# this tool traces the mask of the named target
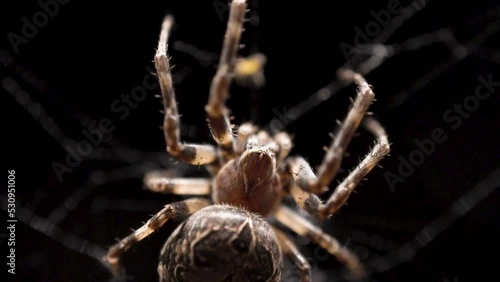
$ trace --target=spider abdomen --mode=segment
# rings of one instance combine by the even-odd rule
[[[173,233],[162,248],[158,269],[161,282],[186,281],[192,282],[197,281],[209,282],[214,281],[243,282],[266,281],[280,281],[281,277],[282,261],[281,251],[274,233],[265,220],[254,214],[242,209],[227,205],[214,205],[205,208],[194,214],[179,226]]]

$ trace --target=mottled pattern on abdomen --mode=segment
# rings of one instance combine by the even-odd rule
[[[173,233],[162,248],[158,269],[161,282],[197,281],[210,282],[220,281],[235,282],[252,282],[263,281],[276,282],[281,280],[282,259],[281,251],[274,233],[265,220],[256,215],[242,209],[226,205],[214,205],[203,209],[193,215],[179,226]]]

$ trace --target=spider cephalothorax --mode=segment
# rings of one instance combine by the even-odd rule
[[[219,173],[215,177],[212,188],[213,192],[213,199],[215,203],[225,203],[246,208],[261,215],[266,216],[280,203],[282,190],[280,178],[277,172],[276,163],[276,155],[279,148],[274,141],[268,143],[258,144],[268,140],[260,140],[255,136],[249,138],[244,152],[238,157],[230,161],[220,169]]]
[[[228,25],[218,69],[212,81],[208,102],[205,108],[210,129],[217,146],[182,143],[180,136],[180,117],[177,108],[166,47],[169,33],[173,21],[171,17],[166,17],[162,26],[155,62],[162,93],[165,115],[163,128],[168,152],[175,158],[192,165],[205,165],[213,178],[173,178],[151,174],[145,181],[146,187],[155,192],[200,196],[167,205],[140,228],[110,248],[106,257],[115,275],[121,273],[119,259],[127,249],[161,227],[168,220],[185,215],[191,216],[185,223],[181,224],[165,244],[160,256],[159,273],[161,281],[280,281],[282,254],[287,256],[296,266],[302,281],[311,281],[310,265],[287,235],[277,227],[269,225],[262,217],[273,217],[280,223],[300,235],[308,238],[346,265],[354,274],[363,275],[365,271],[357,256],[319,228],[292,209],[281,203],[282,197],[290,197],[302,208],[316,218],[326,219],[336,212],[347,200],[357,185],[389,151],[388,139],[383,127],[374,119],[364,119],[363,126],[376,137],[377,141],[371,150],[351,173],[337,186],[326,202],[321,201],[318,195],[325,192],[337,173],[343,156],[351,139],[362,122],[368,108],[374,98],[371,88],[360,74],[348,69],[339,70],[339,78],[348,83],[355,83],[358,87],[357,95],[316,173],[312,169],[306,160],[299,156],[288,156],[292,147],[289,135],[285,132],[266,133],[250,123],[242,124],[234,135],[229,119],[229,111],[225,105],[235,69],[246,4],[244,0],[235,0],[231,3]]]

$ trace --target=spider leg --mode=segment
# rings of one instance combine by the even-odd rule
[[[244,123],[239,126],[237,133],[236,143],[235,150],[236,153],[239,154],[243,153],[245,149],[245,146],[249,137],[257,132],[257,127],[251,123]]]
[[[249,142],[252,143],[259,144],[258,138],[257,138],[256,134],[258,130],[258,127],[249,122],[247,122],[242,124],[238,127],[237,134],[235,142],[234,150],[236,155],[241,155],[246,149]],[[224,160],[223,162],[216,162],[211,164],[206,167],[209,172],[214,176],[218,173],[224,164]]]
[[[223,161],[227,161],[235,157],[234,143],[234,139],[229,118],[229,110],[226,108],[225,103],[228,97],[228,92],[233,79],[237,53],[240,45],[239,46],[242,30],[244,16],[246,9],[246,4],[244,0],[234,0],[230,6],[230,12],[220,60],[217,71],[212,81],[210,91],[208,102],[205,108],[209,125],[214,139],[221,150]]]
[[[165,114],[163,128],[168,151],[173,157],[190,164],[202,165],[212,163],[217,160],[215,148],[210,145],[185,144],[180,141],[180,118],[178,113],[172,79],[170,71],[170,66],[167,54],[167,43],[169,34],[173,21],[172,16],[167,16],[163,22],[157,51],[154,59],[161,90]]]
[[[280,149],[279,154],[277,160],[278,164],[281,164],[289,154],[292,148],[292,143],[291,138],[288,133],[284,132],[279,132],[274,135],[274,139],[278,144]]]
[[[312,282],[311,273],[311,267],[308,261],[298,249],[296,245],[289,239],[287,235],[276,227],[272,226],[275,233],[282,251],[288,258],[297,268],[300,279],[301,282]]]
[[[363,123],[364,127],[369,131],[376,136],[377,140],[375,145],[360,163],[356,167],[335,189],[333,193],[324,205],[319,198],[314,194],[303,189],[300,184],[313,181],[315,180],[316,176],[307,162],[307,161],[299,157],[288,159],[287,168],[290,172],[295,182],[290,186],[289,190],[296,203],[310,214],[323,219],[329,217],[340,209],[345,203],[354,189],[377,164],[389,153],[390,149],[389,143],[386,132],[379,122],[371,118],[367,118]]]
[[[377,136],[377,141],[372,149],[351,173],[335,188],[334,192],[327,201],[321,212],[323,217],[327,217],[332,215],[344,205],[350,194],[354,189],[365,177],[390,151],[390,147],[386,133],[382,126],[374,119],[368,119],[365,123],[365,127]]]
[[[366,274],[364,267],[356,255],[346,248],[341,246],[341,244],[333,237],[323,232],[319,227],[315,226],[309,221],[298,214],[289,208],[281,204],[275,215],[275,216],[278,221],[286,226],[299,235],[306,237],[323,248],[329,253],[333,255],[349,269],[354,274],[359,277],[367,275]]]
[[[350,70],[342,70],[339,73],[341,79],[349,82],[355,82],[358,87],[358,93],[348,113],[343,122],[340,126],[318,170],[316,181],[312,181],[301,187],[302,188],[311,192],[318,194],[327,190],[330,183],[336,175],[340,167],[343,155],[346,151],[347,147],[360,124],[374,98],[374,94],[370,87],[361,75]]]
[[[332,194],[325,204],[314,194],[302,188],[305,184],[309,183],[316,178],[308,163],[304,159],[299,157],[288,159],[287,168],[291,173],[295,183],[290,186],[290,193],[298,205],[305,209],[309,213],[322,219],[330,217],[343,206],[354,189],[359,183],[390,151],[387,134],[381,125],[374,119],[370,118],[365,120],[364,125],[370,132],[376,136],[377,140],[375,145],[365,157],[349,175],[337,186]]]
[[[166,176],[156,174],[153,172],[145,176],[144,180],[144,184],[147,189],[153,192],[161,193],[165,194],[188,195],[209,195],[211,192],[211,188],[212,180],[204,178],[173,178]]]
[[[151,234],[153,232],[159,229],[168,220],[179,216],[192,214],[201,209],[211,204],[210,200],[199,198],[194,198],[174,203],[167,205],[160,211],[151,218],[141,227],[128,236],[124,238],[114,245],[110,247],[104,260],[109,263],[113,273],[116,276],[121,274],[122,269],[120,263],[120,258],[129,248]]]

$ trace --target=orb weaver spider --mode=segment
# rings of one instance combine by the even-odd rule
[[[163,127],[168,152],[172,157],[192,165],[204,165],[212,175],[213,179],[189,178],[170,178],[153,174],[145,178],[146,187],[155,192],[185,195],[195,195],[199,197],[168,204],[141,227],[111,247],[105,257],[115,276],[121,273],[120,257],[132,246],[160,228],[169,220],[182,216],[191,215],[171,235],[162,248],[158,269],[160,281],[280,281],[283,262],[282,253],[297,266],[302,281],[311,281],[310,265],[290,238],[276,226],[272,226],[263,218],[274,217],[278,222],[322,247],[357,275],[363,275],[365,271],[357,256],[300,214],[281,203],[282,197],[289,196],[308,213],[320,219],[327,219],[343,206],[356,186],[390,150],[387,134],[381,125],[374,119],[366,118],[363,124],[378,140],[369,153],[347,177],[341,182],[324,204],[317,195],[327,191],[329,185],[338,172],[342,158],[350,141],[363,119],[374,98],[374,93],[363,77],[351,70],[343,69],[339,71],[340,79],[358,85],[358,93],[344,121],[341,125],[316,174],[305,159],[299,156],[289,156],[292,146],[291,138],[287,132],[269,133],[250,123],[244,123],[238,129],[235,137],[229,118],[229,111],[225,104],[234,74],[246,7],[245,0],[234,0],[231,4],[225,39],[217,71],[212,81],[206,111],[208,123],[213,137],[218,146],[182,143],[180,136],[180,122],[167,53],[167,43],[173,19],[168,15],[163,22],[157,51],[154,60],[161,89],[165,115]],[[211,199],[202,197],[211,195]]]

